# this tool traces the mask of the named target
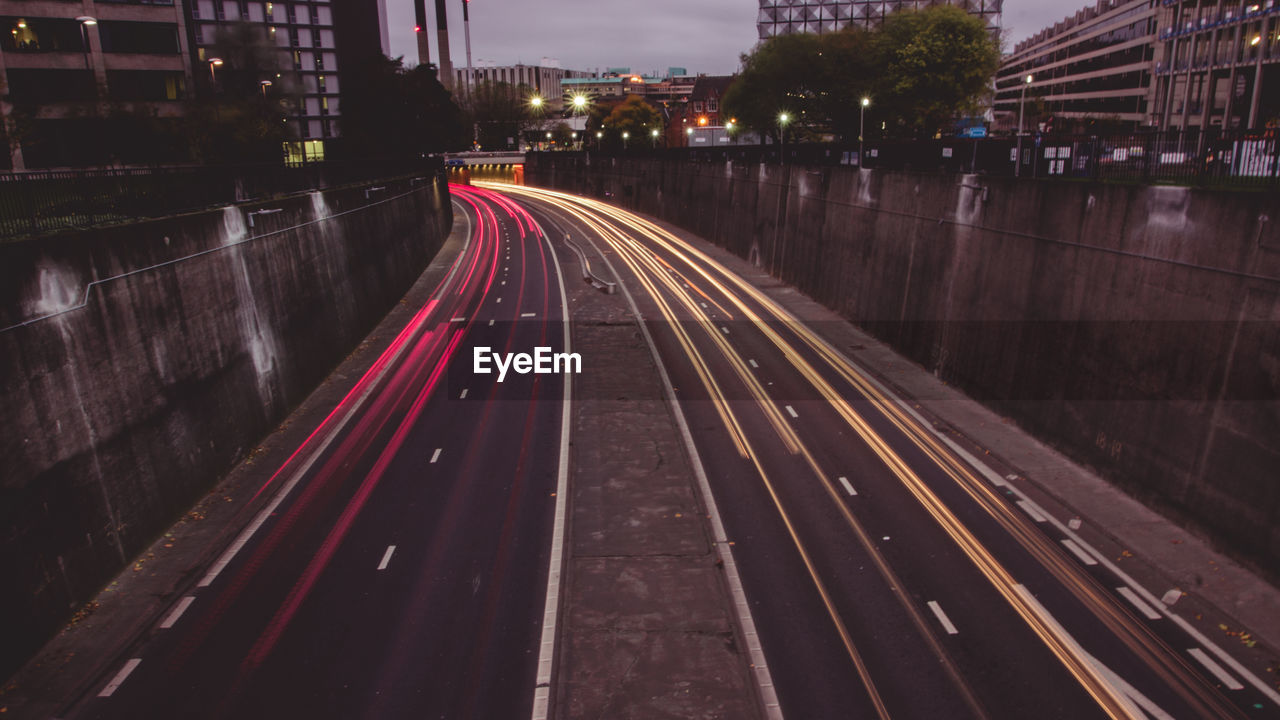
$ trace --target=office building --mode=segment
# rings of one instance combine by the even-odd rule
[[[1280,3],[1275,0],[1245,0],[1238,2],[1195,0],[1163,1],[1159,10],[1158,50],[1152,108],[1152,122],[1162,128],[1242,128],[1275,127],[1280,121]]]
[[[1104,121],[1121,129],[1135,129],[1150,122],[1149,105],[1154,54],[1157,0],[1102,0],[1016,44],[1013,51],[1004,58],[995,82],[994,121],[995,130],[1015,130],[1024,89],[1026,94],[1026,129],[1052,118],[1054,132],[1087,130],[1089,122]]]
[[[938,3],[933,0],[760,0],[757,24],[760,39],[792,33],[825,33],[834,32],[849,26],[871,28],[881,23],[886,15],[900,9],[921,9]],[[993,33],[998,35],[1001,23],[1002,0],[949,0],[948,4],[955,5],[982,18]]]
[[[191,14],[190,25],[195,53],[195,71],[202,81],[216,78],[217,45],[226,32],[237,26],[237,30],[252,29],[277,47],[278,60],[275,65],[282,74],[291,73],[298,83],[298,98],[288,120],[297,142],[288,149],[289,160],[324,160],[326,141],[340,136],[341,99],[341,70],[334,9],[329,0],[308,0],[304,2],[271,2],[260,0],[189,0]],[[376,3],[360,2],[373,21],[356,26],[377,51],[379,42]],[[344,0],[346,11],[354,8],[354,0]],[[276,80],[264,75],[263,81]]]
[[[157,147],[136,143],[130,147],[112,141],[111,128],[124,130],[120,120],[149,118],[158,124],[180,115],[191,86],[192,72],[182,5],[172,0],[124,3],[83,0],[44,2],[0,1],[0,78],[3,82],[0,109],[9,150],[3,162],[12,170],[62,166],[114,164],[158,160]],[[154,155],[133,158],[133,150]]]
[[[489,61],[479,60],[473,68],[469,85],[466,67],[454,68],[455,92],[461,94],[467,88],[487,82],[504,82],[516,87],[523,85],[544,100],[548,112],[557,112],[564,108],[562,81],[573,79],[590,78],[591,72],[562,69],[558,62],[550,58],[544,58],[537,66],[522,64],[499,66]]]

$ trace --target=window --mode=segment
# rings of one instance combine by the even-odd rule
[[[185,80],[182,72],[134,70],[107,70],[107,84],[112,97],[121,100],[153,101],[178,100],[185,98]]]
[[[98,24],[103,53],[116,53],[175,54],[180,52],[178,40],[177,25],[167,23],[127,22],[121,21],[103,21]]]
[[[718,101],[715,99],[707,99],[707,108],[708,112],[718,112]]]
[[[0,17],[0,25],[4,30],[0,45],[5,52],[49,52],[53,51],[82,52],[84,48],[82,32],[78,22],[71,20],[40,18]]]
[[[87,70],[52,70],[8,68],[8,99],[15,104],[42,104],[52,102],[90,100],[95,99],[96,91],[93,73]]]

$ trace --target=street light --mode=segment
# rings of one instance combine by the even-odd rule
[[[627,147],[627,142],[629,138],[629,131],[623,131],[621,135],[623,141],[624,147],[625,151]]]
[[[82,35],[86,68],[91,70],[90,59],[90,42],[87,27],[98,24],[96,18],[89,16],[80,16],[75,19],[80,23]],[[20,27],[25,27],[25,23],[20,23]]]
[[[216,57],[208,58],[208,63],[210,68],[211,82],[216,82],[216,78],[215,67],[224,65],[224,61],[220,58]]]
[[[860,107],[860,121],[859,144],[859,168],[864,167],[864,142],[865,112],[866,108],[870,103],[870,98],[865,96],[861,98]]]
[[[780,153],[782,162],[785,162],[785,128],[790,119],[789,113],[783,112],[778,115],[778,121],[780,129]]]
[[[530,105],[535,109],[540,109],[543,104],[543,100],[540,96],[536,96],[531,97],[529,101]]]
[[[267,88],[273,85],[272,81],[268,80],[263,80],[259,82],[262,95],[265,100],[267,93]]]
[[[1020,98],[1019,109],[1019,118],[1017,132],[1017,148],[1015,164],[1015,177],[1020,177],[1020,170],[1022,153],[1021,148],[1022,142],[1024,109],[1026,89],[1033,80],[1033,75],[1029,74],[1025,76]]]
[[[587,103],[587,98],[583,95],[579,94],[572,97],[572,104],[575,110],[578,111],[584,109]]]
[[[651,147],[656,148],[656,142],[659,135],[659,130],[655,128],[651,130]]]

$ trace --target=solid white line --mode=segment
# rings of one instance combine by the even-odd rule
[[[1117,592],[1139,610],[1147,619],[1154,620],[1161,619],[1163,616],[1157,612],[1145,602],[1132,590],[1126,586],[1117,587]]]
[[[591,236],[587,235],[587,240],[615,278],[649,348],[691,464],[712,527],[713,539],[734,604],[735,613],[740,624],[754,677],[766,715],[769,720],[783,720],[783,714],[751,611],[717,505],[682,407],[677,397],[668,372],[640,311],[633,297],[607,255],[603,254]]]
[[[798,418],[798,414],[796,412],[790,405],[786,405],[785,408],[792,418]]]
[[[97,697],[109,697],[124,683],[127,678],[141,662],[141,658],[134,658],[127,661],[123,667],[107,685],[100,692]]]
[[[847,493],[851,496],[856,496],[857,494],[856,490],[852,486],[846,477],[840,476],[838,479],[843,486]]]
[[[396,545],[389,545],[384,553],[378,566],[377,565],[377,570],[381,571],[386,569],[393,554],[396,548]]]
[[[1085,653],[1084,655],[1103,675],[1109,683],[1118,688],[1154,720],[1174,720],[1174,718],[1148,698],[1095,658]]]
[[[1037,523],[1041,523],[1046,522],[1046,518],[1035,505],[1023,500],[1018,500],[1016,503],[1019,507]]]
[[[527,313],[523,313],[522,312],[521,317],[535,317],[536,313],[529,312]]]
[[[1089,566],[1098,565],[1097,561],[1092,556],[1087,553],[1071,539],[1063,539],[1060,543],[1069,550],[1084,564]]]
[[[442,451],[442,448],[436,448],[429,462],[432,464],[436,463]]]
[[[948,634],[955,635],[959,632],[936,601],[929,601],[927,604],[934,614],[944,629]]]
[[[545,598],[539,655],[531,720],[546,720],[549,712],[552,673],[554,662],[564,554],[567,513],[568,477],[571,419],[572,374],[564,374],[564,378],[557,487],[546,593]],[[556,271],[561,300],[564,353],[571,353],[571,338],[567,294],[557,254],[548,236],[535,219],[540,234],[549,251]]]
[[[759,367],[757,363],[754,359],[749,359],[748,361],[752,368],[757,368]]]
[[[1230,675],[1217,663],[1199,648],[1190,648],[1187,652],[1199,662],[1222,683],[1228,688],[1232,690],[1240,690],[1244,688],[1243,684]]]
[[[465,388],[461,391],[459,398],[460,399],[464,399],[468,396],[469,389]]]
[[[184,596],[174,609],[162,622],[159,627],[163,629],[171,628],[192,603],[196,598],[193,596]]]
[[[451,323],[456,323],[465,322],[467,318],[463,317],[455,317],[450,320]]]

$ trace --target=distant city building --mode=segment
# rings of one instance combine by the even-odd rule
[[[27,2],[0,0],[0,77],[3,86],[0,98],[0,117],[8,144],[7,165],[14,170],[42,167],[129,162],[134,158],[120,157],[101,134],[102,125],[94,125],[110,109],[116,113],[153,115],[161,121],[179,116],[191,86],[192,69],[187,49],[187,35],[182,6],[170,0],[152,0],[144,4],[77,0],[70,2]]]
[[[331,5],[330,0],[311,0],[307,2],[266,2],[258,0],[188,0],[191,14],[190,25],[195,55],[195,71],[203,77],[210,72],[219,30],[240,24],[259,27],[274,41],[284,68],[291,68],[300,80],[300,101],[288,121],[299,141],[289,149],[289,160],[324,160],[326,140],[340,136],[341,57],[380,52],[381,44],[377,0],[342,0]],[[339,53],[339,31],[346,36]],[[349,17],[345,22],[336,22],[335,15]]]
[[[562,96],[572,96],[578,94],[586,95],[594,100],[599,99],[618,98],[633,94],[646,95],[648,84],[658,84],[662,80],[658,78],[646,78],[639,75],[609,73],[602,77],[564,78],[560,84]]]
[[[1159,53],[1155,67],[1153,123],[1163,128],[1225,128],[1275,126],[1280,120],[1280,3],[1275,0],[1244,0],[1240,2],[1208,2],[1204,0],[1163,1],[1158,20]]]
[[[1025,88],[1028,110],[1038,103],[1044,117],[1054,117],[1056,131],[1066,130],[1086,119],[1117,121],[1133,129],[1150,122],[1149,104],[1156,24],[1156,0],[1102,0],[1018,43],[1004,59],[996,77],[996,93],[994,102],[995,128],[1013,130],[1017,123],[1020,99]],[[1029,74],[1033,81],[1024,82]]]
[[[937,0],[814,0],[760,0],[757,24],[760,39],[794,33],[831,33],[850,26],[869,28],[879,25],[887,14],[903,8],[919,9],[938,4]],[[982,18],[994,35],[999,33],[1003,0],[951,0],[945,4],[954,5]]]
[[[469,86],[465,67],[455,68],[456,82],[454,86],[456,92],[461,93],[465,88],[487,82],[503,82],[516,86],[524,85],[545,100],[547,111],[558,111],[563,108],[562,95],[562,82],[568,79],[587,78],[591,76],[590,72],[562,69],[558,62],[546,57],[538,66],[521,64],[502,66],[498,66],[486,61],[479,61],[473,69],[473,75]]]
[[[728,118],[721,115],[721,99],[736,76],[697,76],[686,101],[672,111],[668,129],[668,144],[672,146],[715,144],[726,141],[729,135],[724,131]]]

